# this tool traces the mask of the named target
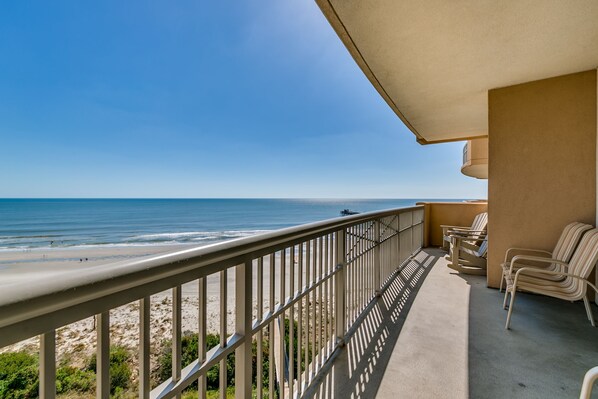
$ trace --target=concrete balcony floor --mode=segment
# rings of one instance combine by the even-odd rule
[[[460,275],[446,267],[445,253],[437,249],[424,249],[391,283],[380,299],[372,305],[331,366],[324,370],[321,384],[314,395],[318,397],[357,398],[578,398],[584,373],[598,363],[598,328],[591,328],[582,303],[572,303],[530,294],[520,294],[516,301],[511,330],[504,330],[506,311],[502,309],[502,293],[486,287],[485,277]],[[598,318],[598,308],[593,304],[594,315]],[[593,397],[598,397],[597,387]]]

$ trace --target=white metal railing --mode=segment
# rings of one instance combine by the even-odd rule
[[[206,372],[215,365],[220,365],[219,389],[221,399],[226,397],[226,358],[235,354],[234,390],[236,398],[261,397],[299,397],[313,384],[321,369],[344,343],[345,334],[403,264],[422,247],[424,207],[418,206],[362,214],[299,226],[213,245],[83,270],[43,281],[8,287],[0,293],[0,348],[39,335],[40,339],[40,398],[54,398],[56,370],[56,329],[95,314],[97,335],[97,398],[108,398],[110,390],[109,369],[110,324],[109,310],[134,301],[139,302],[139,331],[138,388],[140,398],[177,398],[185,388],[197,381],[201,398],[206,396]],[[151,295],[172,289],[172,377],[150,390],[150,335]],[[183,368],[181,351],[182,329],[182,285],[196,280],[198,296],[198,351],[196,360]],[[209,299],[219,301],[219,345],[208,351],[206,345],[207,324],[206,316]],[[219,278],[218,298],[208,298],[208,278]],[[229,302],[234,303],[234,331],[228,331]],[[269,362],[269,383],[265,385],[262,373],[265,360]],[[227,283],[234,272],[234,290],[230,290]],[[256,357],[251,353],[254,340],[257,346]]]

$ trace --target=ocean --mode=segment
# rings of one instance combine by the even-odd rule
[[[0,199],[0,251],[31,249],[182,244],[208,244],[296,225],[338,217],[341,210],[346,209],[362,212],[410,206],[425,199],[203,199]],[[463,201],[454,199],[440,201]]]

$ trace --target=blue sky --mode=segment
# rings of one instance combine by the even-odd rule
[[[0,14],[0,197],[305,197],[404,198],[486,198],[486,182],[464,177],[460,172],[462,143],[420,146],[363,75],[312,0],[234,1],[72,1],[3,2]]]

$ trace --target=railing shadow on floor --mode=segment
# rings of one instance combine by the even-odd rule
[[[346,335],[346,344],[320,372],[318,382],[303,397],[328,398],[375,398],[394,348],[413,302],[426,276],[439,258],[421,250],[403,265],[399,272],[394,275],[386,285],[380,297],[372,301]]]

